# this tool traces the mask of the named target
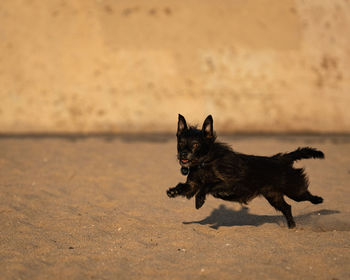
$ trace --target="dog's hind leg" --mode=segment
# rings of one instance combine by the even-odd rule
[[[286,202],[283,197],[283,194],[279,193],[270,193],[268,194],[264,194],[264,196],[273,207],[277,210],[281,211],[287,220],[288,228],[295,228],[296,225],[291,211],[291,206],[288,204]]]
[[[287,194],[288,197],[298,202],[303,201],[309,201],[314,204],[318,204],[323,202],[323,198],[321,197],[312,195],[309,191],[307,191],[299,195],[293,195]]]

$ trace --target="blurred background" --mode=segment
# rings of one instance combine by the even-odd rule
[[[350,133],[350,1],[342,0],[185,0],[70,0],[13,0],[0,2],[0,134],[71,133],[126,133],[175,132],[178,112],[183,114],[189,122],[200,124],[209,113],[213,115],[215,128],[220,132],[281,132]]]

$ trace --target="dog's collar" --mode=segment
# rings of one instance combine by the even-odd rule
[[[182,175],[187,176],[189,174],[190,168],[188,167],[181,167],[180,171]],[[199,169],[204,168],[206,164],[203,160],[202,162],[197,165],[193,166],[196,167]]]
[[[203,168],[207,165],[207,162],[203,161],[201,162],[197,165],[193,166],[198,168],[200,169]]]
[[[181,174],[185,176],[189,174],[189,168],[187,167],[181,167],[180,172],[181,170]]]

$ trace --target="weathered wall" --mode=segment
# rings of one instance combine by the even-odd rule
[[[185,115],[188,119],[198,123],[209,113],[213,114],[216,128],[222,131],[271,131],[276,132],[295,131],[350,132],[350,16],[350,2],[342,0],[284,0],[188,0],[184,1],[166,0],[71,0],[12,0],[0,2],[0,133],[35,132],[105,132],[174,131],[178,113]]]

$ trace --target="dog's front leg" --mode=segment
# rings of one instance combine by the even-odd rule
[[[195,201],[195,205],[196,209],[197,209],[201,208],[204,205],[206,197],[206,192],[202,190],[201,190],[196,194]]]
[[[176,187],[168,189],[167,192],[168,197],[172,198],[180,195],[185,196],[186,196],[187,193],[191,191],[191,186],[187,183],[178,183]]]

